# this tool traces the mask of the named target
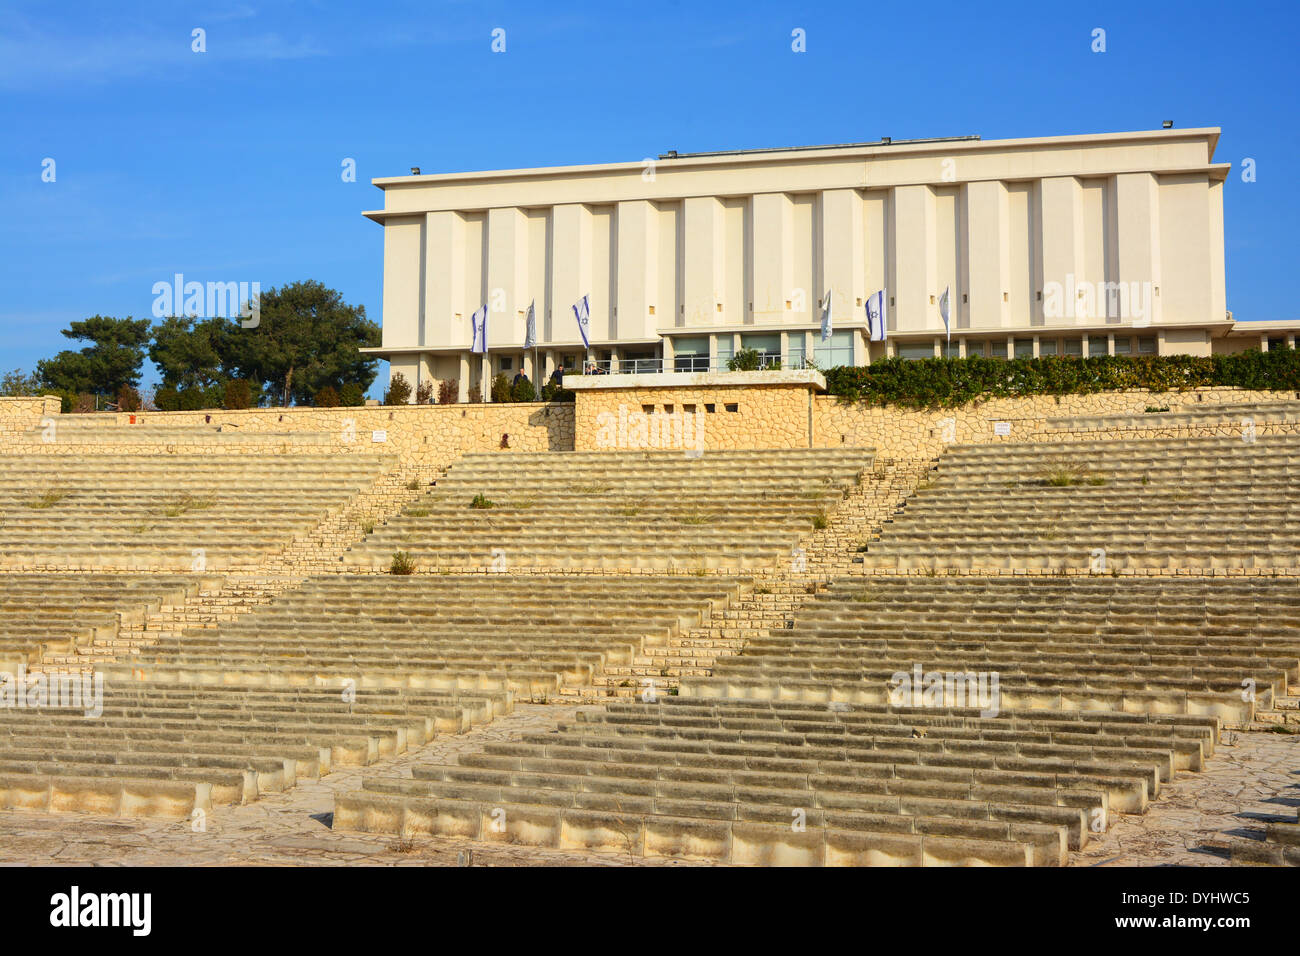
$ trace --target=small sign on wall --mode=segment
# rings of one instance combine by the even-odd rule
[[[372,443],[385,443],[387,440],[387,434],[386,430],[372,430]]]
[[[1011,423],[1007,421],[998,421],[993,423],[995,436],[1010,436],[1011,432]]]

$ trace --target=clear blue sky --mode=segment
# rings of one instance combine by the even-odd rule
[[[1222,126],[1216,159],[1236,164],[1226,189],[1228,305],[1239,319],[1295,318],[1296,230],[1300,217],[1297,108],[1300,3],[1143,3],[911,3],[633,2],[570,3],[372,2],[79,3],[18,0],[0,8],[0,369],[27,368],[69,344],[57,331],[88,314],[151,316],[152,284],[179,272],[199,281],[259,281],[263,288],[305,278],[319,279],[381,320],[382,229],[359,214],[383,203],[369,178],[406,173],[413,164],[427,172],[638,160],[672,148],[684,151],[970,134],[988,139],[1157,128],[1167,118],[1180,127]],[[1248,156],[1257,162],[1257,182],[1243,183],[1239,164]],[[206,29],[207,53],[191,52],[193,28]],[[506,30],[506,53],[491,52],[492,29]],[[806,30],[807,53],[790,50],[794,28]],[[357,182],[342,182],[341,162],[356,159]],[[1096,27],[1106,30],[1106,53],[1090,51]],[[43,159],[55,159],[56,182],[41,182]]]

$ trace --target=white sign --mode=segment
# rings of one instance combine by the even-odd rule
[[[1000,421],[998,422],[994,422],[994,433],[998,436],[1009,436],[1011,433],[1011,422]]]
[[[372,430],[372,442],[377,443],[383,443],[387,441],[387,434],[386,430]]]

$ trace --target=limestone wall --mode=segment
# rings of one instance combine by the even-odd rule
[[[1095,394],[997,399],[953,409],[918,411],[891,406],[869,406],[842,403],[834,397],[821,395],[814,397],[813,431],[815,447],[861,446],[875,448],[881,458],[933,457],[953,443],[1015,442],[1069,439],[1072,434],[1094,438],[1107,437],[1094,429],[1072,428],[1070,423],[1052,420],[1114,415],[1145,416],[1147,408],[1168,408],[1174,411],[1194,410],[1198,406],[1285,401],[1295,402],[1299,414],[1300,403],[1295,392],[1266,392],[1227,388],[1201,388],[1178,392],[1155,393],[1141,390],[1108,392]],[[1206,425],[1178,429],[1176,434],[1218,433],[1223,427]],[[1143,430],[1124,429],[1126,437],[1158,437],[1169,428]],[[1267,434],[1269,429],[1261,425],[1259,434]]]
[[[316,454],[335,448],[341,452],[398,455],[403,462],[440,467],[464,453],[477,451],[532,452],[574,448],[574,405],[566,403],[505,404],[326,408],[263,408],[238,411],[154,412],[134,413],[136,423],[166,426],[201,425],[221,426],[242,435],[312,433],[337,436],[337,442],[320,445],[285,443],[282,450]],[[14,423],[9,430],[0,430],[0,438],[10,450],[16,447],[15,438],[26,436],[21,451],[57,454],[75,448],[80,451],[194,453],[194,445],[162,443],[158,447],[123,445],[118,434],[114,443],[92,444],[93,437],[43,443],[27,434],[39,423],[41,414],[10,412],[0,404],[0,429],[7,422]],[[96,414],[95,421],[114,420],[126,430],[131,416],[126,413]],[[62,422],[81,417],[61,416]]]
[[[576,403],[576,450],[673,449],[809,448],[811,392],[805,384],[663,387],[578,391]]]
[[[870,447],[887,459],[931,458],[948,444],[1088,438],[1216,434],[1238,426],[1237,421],[1171,426],[1145,411],[1148,407],[1186,411],[1206,406],[1264,402],[1293,402],[1300,421],[1300,402],[1294,392],[1261,392],[1217,387],[1165,393],[1131,391],[1084,395],[997,399],[956,409],[917,411],[897,407],[847,404],[793,384],[706,386],[584,391],[575,403],[473,404],[320,409],[308,408],[136,413],[137,422],[153,425],[220,425],[244,435],[289,436],[282,444],[284,452],[319,453],[335,447],[342,453],[398,455],[403,462],[439,468],[468,451],[522,452],[642,448],[737,449],[743,448]],[[96,424],[115,421],[128,428],[129,415],[58,416],[58,398],[0,398],[0,447],[29,453],[122,452],[193,453],[194,445],[139,447],[122,444],[120,431],[112,443],[93,444],[93,437],[83,437],[74,450],[65,442],[41,443],[35,432],[46,415],[59,422],[92,418]],[[1098,431],[1098,423],[1067,421],[1097,416],[1131,416],[1135,421]],[[337,436],[337,443],[293,444],[294,432]],[[1293,429],[1261,416],[1258,434]]]
[[[29,432],[38,427],[43,417],[57,415],[60,411],[61,403],[59,398],[54,396],[42,397],[0,397],[0,443]]]

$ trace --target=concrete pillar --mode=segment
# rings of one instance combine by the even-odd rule
[[[1010,305],[1003,297],[1011,289],[1011,267],[1009,199],[1006,185],[998,181],[982,181],[969,183],[964,192],[966,207],[965,227],[962,237],[966,270],[963,283],[969,290],[969,308],[958,319],[957,326],[984,328],[1010,325]]]
[[[934,191],[927,185],[907,185],[894,188],[891,209],[890,231],[895,245],[891,259],[888,293],[897,303],[889,310],[897,330],[906,332],[931,330],[937,322],[941,325],[937,311],[930,301],[932,295],[937,296],[937,266],[935,250],[936,222]]]
[[[470,361],[471,353],[461,351],[458,355],[459,369],[457,379],[457,402],[462,403],[467,402],[469,397],[470,373],[471,366]]]
[[[793,213],[789,197],[783,193],[754,194],[751,203],[749,250],[752,257],[749,270],[751,286],[749,293],[754,325],[779,323],[787,319],[786,302],[793,293]],[[816,294],[806,291],[806,296]],[[806,309],[811,303],[804,302]]]

